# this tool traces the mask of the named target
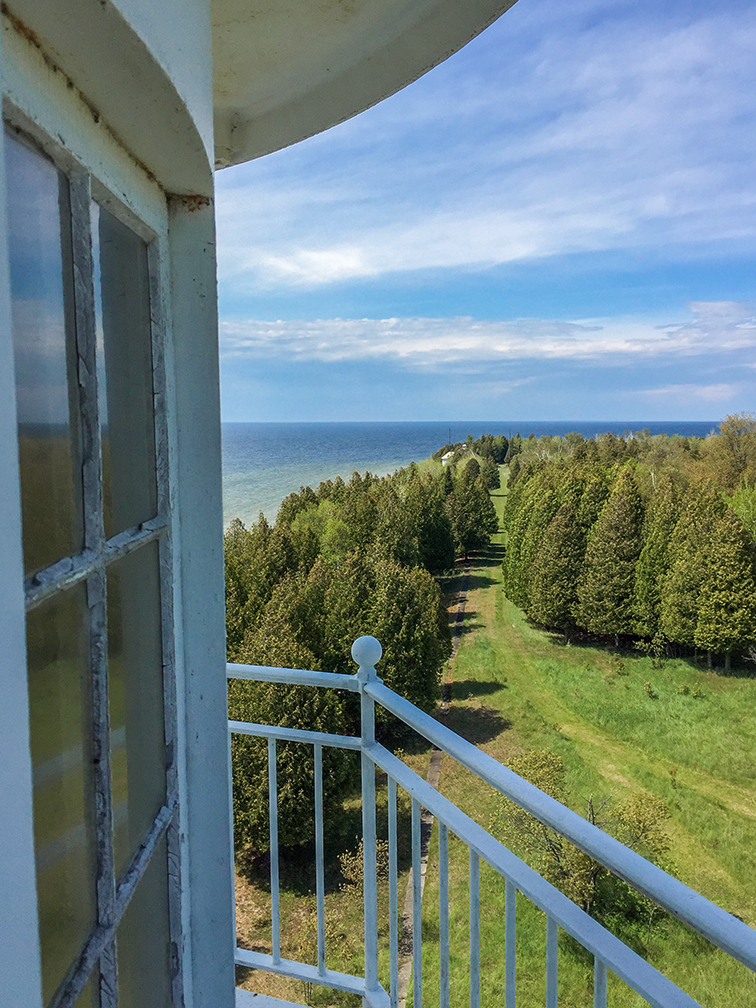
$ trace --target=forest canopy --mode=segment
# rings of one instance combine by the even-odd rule
[[[729,669],[732,655],[746,652],[756,642],[756,419],[749,413],[727,417],[710,437],[653,436],[645,430],[620,437],[609,433],[587,441],[577,434],[510,441],[510,491],[505,511],[507,550],[503,564],[505,589],[509,598],[539,624],[560,629],[567,636],[578,632],[646,640],[650,648],[700,649],[723,657]]]
[[[355,473],[347,483],[338,478],[287,496],[272,527],[262,515],[250,529],[235,519],[225,535],[228,661],[348,673],[356,671],[349,653],[353,640],[363,634],[372,634],[382,642],[384,655],[378,672],[387,685],[424,710],[431,710],[437,701],[442,667],[451,653],[450,631],[436,578],[454,566],[456,558],[485,547],[498,525],[489,490],[494,475],[483,470],[487,460],[470,457],[457,465],[420,469],[416,464],[383,478]],[[233,719],[349,734],[359,721],[353,696],[342,699],[333,691],[233,680],[229,687],[230,715]],[[260,851],[267,848],[267,756],[264,744],[253,738],[236,736],[232,744],[236,842]],[[279,787],[291,800],[281,804],[281,843],[298,844],[310,838],[312,817],[305,814],[312,804],[312,758],[303,745],[279,744]],[[330,750],[324,780],[338,792],[347,774],[348,756]]]

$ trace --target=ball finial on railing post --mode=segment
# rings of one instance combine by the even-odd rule
[[[373,636],[365,635],[356,639],[352,645],[351,650],[352,657],[360,668],[374,668],[382,655],[382,647],[379,641]]]

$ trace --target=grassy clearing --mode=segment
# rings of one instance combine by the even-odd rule
[[[592,644],[565,646],[560,638],[531,625],[503,595],[500,577],[501,544],[499,540],[473,571],[465,619],[465,634],[454,665],[453,705],[445,723],[503,762],[532,749],[551,749],[564,759],[573,808],[582,813],[588,797],[621,799],[641,790],[657,794],[667,802],[675,868],[682,880],[751,924],[756,924],[756,901],[751,883],[756,866],[752,840],[755,826],[756,680],[745,675],[723,677],[683,660],[668,661],[655,670],[650,659],[627,651],[620,660],[609,650]],[[673,920],[622,937],[704,1005],[756,1005],[756,978]],[[545,922],[542,914],[522,899],[518,902],[518,1005],[543,1004]],[[484,871],[482,879],[483,1004],[496,1004],[503,988],[503,885]],[[467,851],[451,851],[452,933],[459,945],[451,965],[453,1000],[462,1005],[467,989]],[[486,827],[496,803],[495,793],[446,757],[440,774],[443,793]],[[584,1005],[591,999],[592,963],[563,935],[560,944],[560,1006]],[[428,1005],[437,1002],[437,870],[433,848],[424,907],[427,924],[425,983]],[[610,1004],[629,1008],[645,1003],[614,978],[610,985]],[[504,492],[494,496],[498,506],[503,504]]]

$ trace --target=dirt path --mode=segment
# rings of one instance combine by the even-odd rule
[[[469,560],[465,566],[462,580],[460,586],[452,631],[452,653],[446,668],[445,676],[442,685],[442,695],[440,709],[440,714],[447,714],[451,703],[454,661],[462,638],[463,624],[469,587],[471,566]]]

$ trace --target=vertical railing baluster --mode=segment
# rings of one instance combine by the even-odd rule
[[[505,890],[505,1008],[515,1008],[516,998],[516,906],[517,892],[515,884],[506,879]]]
[[[421,859],[421,808],[419,802],[413,797],[411,809],[412,847],[413,914],[412,940],[413,950],[413,1008],[422,1008],[422,906],[421,902],[422,892]]]
[[[480,863],[478,855],[470,848],[469,857],[469,903],[470,919],[469,923],[470,939],[470,1008],[480,1008]]]
[[[318,971],[322,974],[325,970],[325,920],[324,897],[324,854],[323,831],[323,786],[322,747],[321,743],[315,743],[314,749],[315,825],[316,888],[317,940],[317,963]]]
[[[398,868],[397,845],[397,790],[396,781],[389,777],[388,782],[388,832],[389,854],[389,932],[390,954],[390,1000],[391,1008],[397,1008],[398,1002],[398,937],[399,933],[398,922]]]
[[[546,952],[546,1008],[557,1008],[558,1000],[558,923],[551,917],[547,915]]]
[[[275,738],[268,738],[269,819],[270,839],[270,876],[271,898],[272,954],[274,964],[280,963],[281,956],[280,941],[280,913],[279,880],[278,825],[277,786],[277,761],[276,742]]]
[[[367,754],[363,752],[361,756],[362,776],[363,869],[364,909],[365,977],[367,990],[374,990],[378,985],[377,957],[378,953],[377,928],[377,872],[376,839],[375,765]]]
[[[375,743],[375,704],[365,691],[364,686],[369,682],[377,680],[375,665],[383,653],[380,644],[374,637],[365,636],[357,639],[352,646],[352,656],[359,666],[357,678],[360,683],[361,725],[361,746],[363,859],[365,986],[367,991],[375,991],[379,986],[378,965],[376,814],[375,764],[368,752]]]
[[[448,865],[448,830],[445,824],[439,821],[439,942],[440,964],[440,995],[439,1004],[440,1008],[449,1008],[449,898]]]
[[[594,1008],[607,1008],[607,966],[600,960],[594,957]]]

